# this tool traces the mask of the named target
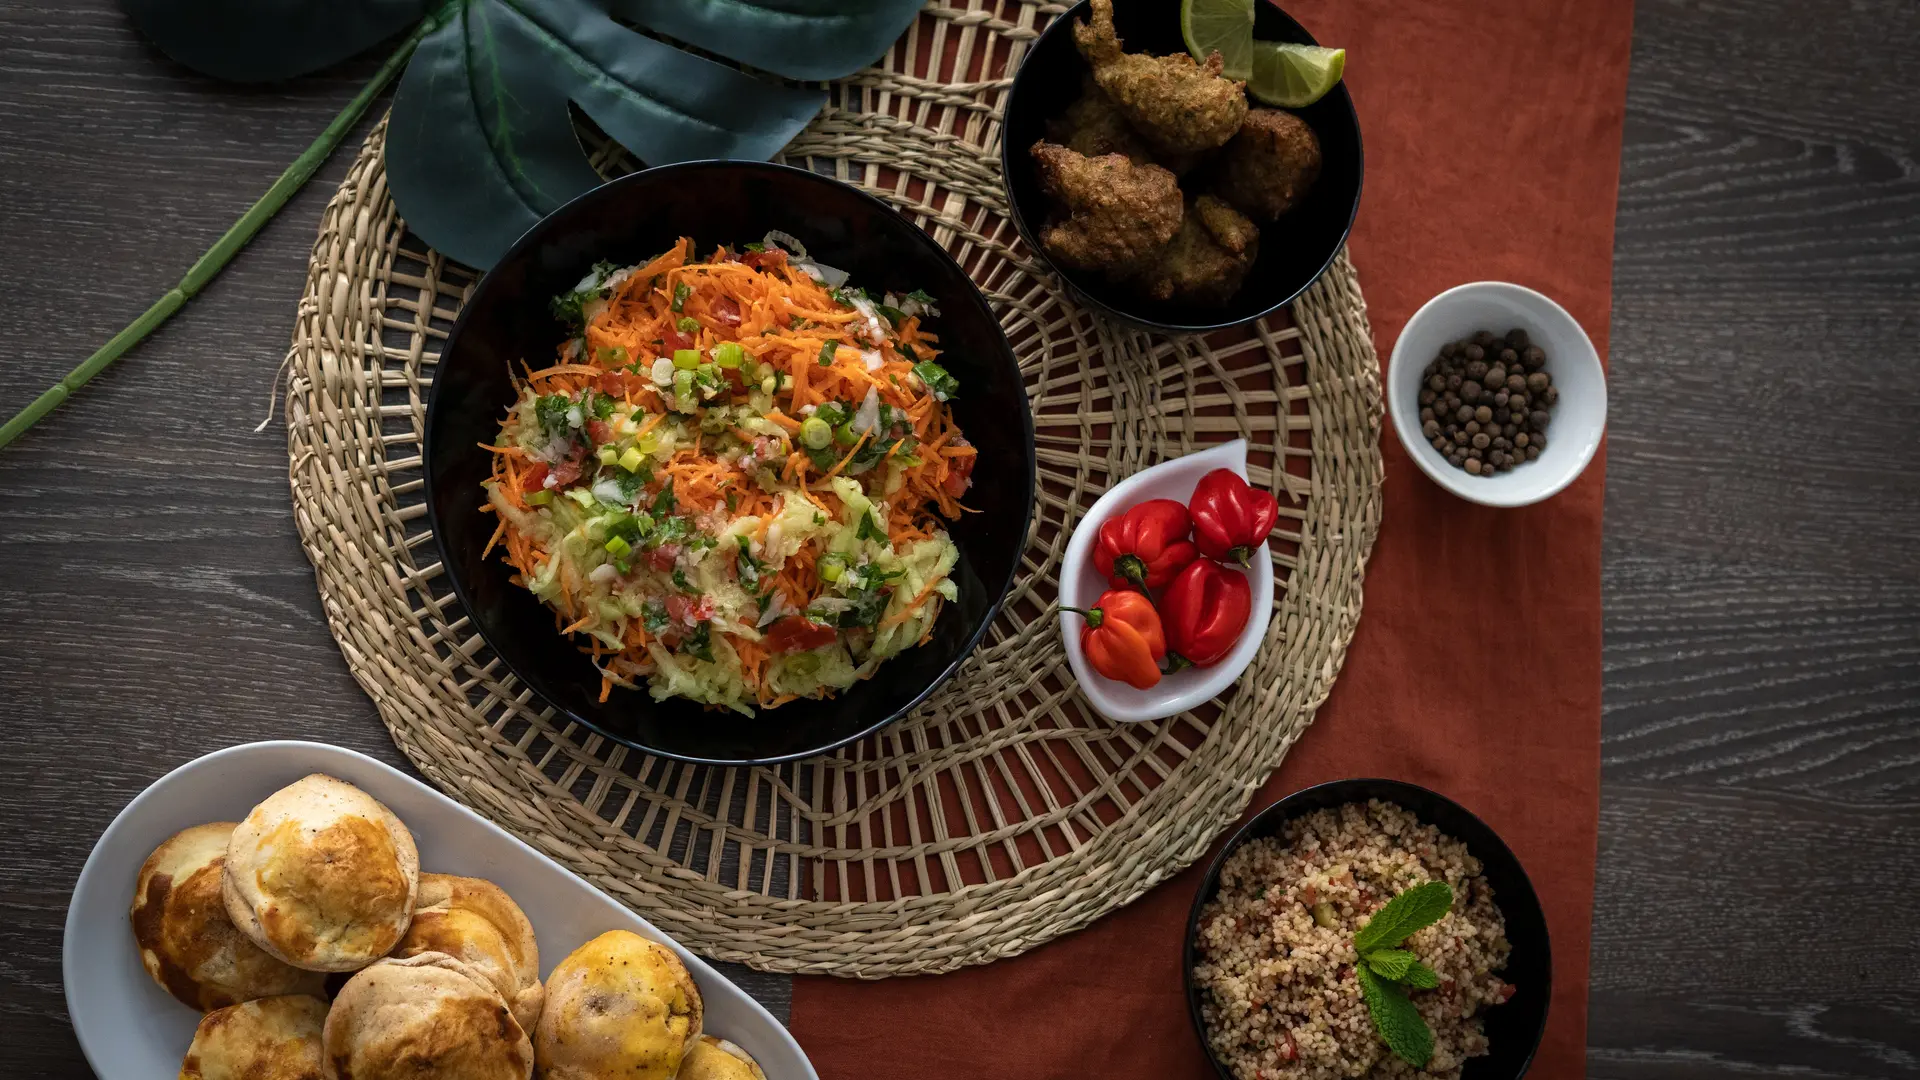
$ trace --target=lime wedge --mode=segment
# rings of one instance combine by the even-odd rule
[[[1288,108],[1301,108],[1316,102],[1334,87],[1343,77],[1345,50],[1303,45],[1257,41],[1251,44],[1252,73],[1247,83],[1247,93],[1265,104]]]
[[[1183,0],[1181,8],[1181,28],[1186,45],[1196,61],[1204,64],[1211,52],[1219,51],[1223,62],[1223,73],[1227,78],[1245,81],[1251,76],[1253,51],[1254,0]]]

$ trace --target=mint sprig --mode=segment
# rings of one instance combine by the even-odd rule
[[[1445,882],[1431,881],[1412,887],[1389,900],[1354,936],[1353,943],[1361,961],[1355,967],[1363,997],[1380,1037],[1394,1054],[1416,1067],[1424,1067],[1433,1054],[1433,1033],[1408,997],[1408,988],[1432,989],[1440,985],[1436,971],[1419,961],[1413,952],[1397,947],[1413,934],[1441,919],[1451,908],[1454,894]]]
[[[1357,969],[1363,997],[1382,1039],[1393,1053],[1416,1067],[1423,1067],[1431,1059],[1434,1047],[1433,1034],[1401,986],[1380,977],[1367,965]]]
[[[1437,921],[1450,910],[1453,898],[1451,888],[1443,881],[1429,881],[1406,890],[1395,896],[1385,905],[1354,935],[1355,949],[1364,954],[1375,950],[1393,948],[1417,931]]]

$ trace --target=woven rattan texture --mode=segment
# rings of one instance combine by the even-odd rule
[[[694,767],[637,754],[565,722],[515,681],[473,631],[446,584],[421,500],[420,444],[428,389],[445,334],[476,277],[410,238],[383,185],[383,125],[371,135],[324,214],[290,356],[288,430],[295,515],[332,630],[401,749],[436,784],[599,886],[699,952],[772,970],[873,977],[942,971],[1020,953],[1124,905],[1197,858],[1282,758],[1332,686],[1360,611],[1363,569],[1381,516],[1380,377],[1356,276],[1344,255],[1285,319],[1210,339],[1161,339],[1112,327],[1074,306],[1016,239],[999,181],[997,108],[1024,47],[1059,6],[976,1],[969,8],[931,6],[883,64],[836,85],[832,103],[785,156],[870,189],[928,230],[963,262],[992,302],[1020,359],[1037,424],[1041,484],[1034,536],[1007,608],[958,677],[911,717],[841,753],[801,763],[743,770]],[[1266,644],[1235,690],[1199,711],[1154,725],[1115,726],[1098,719],[1075,691],[1049,608],[1071,524],[1112,481],[1165,458],[1235,436],[1254,444],[1253,478],[1281,495],[1274,561],[1283,586]]]

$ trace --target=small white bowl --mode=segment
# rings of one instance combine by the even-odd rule
[[[1387,380],[1388,405],[1396,432],[1412,459],[1433,481],[1462,498],[1491,507],[1517,507],[1544,500],[1568,486],[1594,457],[1604,431],[1607,405],[1604,373],[1596,349],[1577,321],[1555,301],[1532,289],[1506,282],[1480,281],[1453,287],[1430,300],[1410,318],[1392,350]],[[1545,369],[1560,392],[1547,432],[1549,445],[1539,458],[1502,473],[1478,477],[1450,464],[1422,435],[1419,399],[1422,373],[1444,344],[1484,330],[1500,335],[1518,326],[1546,353]]]
[[[1264,638],[1272,614],[1274,583],[1268,544],[1262,543],[1250,558],[1246,573],[1251,587],[1252,605],[1248,624],[1232,651],[1215,666],[1185,669],[1163,676],[1157,685],[1144,691],[1094,672],[1079,644],[1085,618],[1074,612],[1061,612],[1060,625],[1067,655],[1083,694],[1100,714],[1119,722],[1145,722],[1179,714],[1224,692],[1249,665]],[[1245,478],[1247,442],[1237,440],[1153,466],[1122,481],[1100,498],[1082,519],[1070,539],[1061,572],[1060,604],[1087,609],[1112,585],[1094,566],[1092,557],[1099,527],[1108,519],[1140,503],[1161,497],[1188,503],[1200,479],[1217,468],[1228,468]]]

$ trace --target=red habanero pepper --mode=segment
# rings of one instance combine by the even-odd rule
[[[1082,647],[1095,670],[1101,675],[1145,690],[1160,682],[1159,662],[1166,655],[1166,641],[1160,618],[1149,599],[1140,593],[1118,588],[1100,595],[1095,607],[1089,609],[1065,608],[1083,615],[1087,622],[1081,638]]]
[[[1203,558],[1188,565],[1163,592],[1159,605],[1170,653],[1197,667],[1208,667],[1222,660],[1234,647],[1248,623],[1251,610],[1251,586],[1243,573]]]
[[[1094,556],[1095,567],[1117,588],[1157,589],[1165,585],[1182,568],[1197,557],[1196,546],[1189,540],[1190,526],[1187,507],[1172,499],[1156,499],[1138,504],[1104,522],[1098,530]]]
[[[1253,488],[1239,475],[1228,469],[1216,469],[1201,479],[1190,501],[1191,518],[1198,551],[1209,558],[1246,565],[1253,551],[1266,541],[1277,519],[1278,502],[1271,492]]]

